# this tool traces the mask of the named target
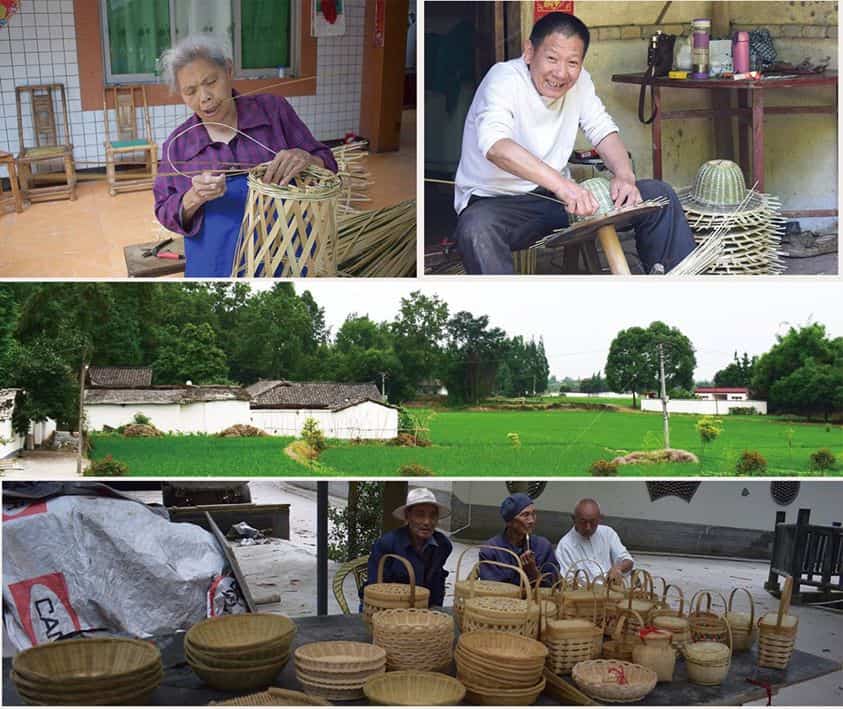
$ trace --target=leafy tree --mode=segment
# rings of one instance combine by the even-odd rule
[[[720,387],[749,387],[752,381],[753,371],[758,358],[754,356],[750,359],[746,352],[740,359],[738,355],[736,351],[734,354],[734,361],[714,374],[714,385]]]
[[[455,314],[447,323],[448,341],[446,355],[445,379],[450,398],[455,401],[466,402],[476,402],[490,394],[494,385],[499,364],[506,347],[505,333],[498,328],[489,328],[488,316],[475,317],[467,311],[462,311]]]
[[[15,384],[23,390],[17,396],[12,421],[14,430],[23,436],[28,432],[30,421],[43,422],[49,418],[78,429],[78,376],[67,364],[52,342],[46,338],[40,338],[31,343],[20,347],[15,364]]]
[[[393,385],[399,398],[409,398],[415,395],[416,390],[422,381],[435,378],[443,363],[443,347],[445,336],[445,327],[448,320],[448,305],[435,295],[429,296],[414,290],[408,297],[402,298],[399,311],[391,325],[394,351],[402,365],[402,378],[398,381],[393,380]]]
[[[582,393],[595,394],[606,390],[607,384],[600,371],[598,371],[591,376],[583,379],[580,383],[580,390]]]
[[[188,380],[195,384],[219,384],[227,382],[228,368],[224,352],[217,344],[215,333],[209,323],[188,323],[180,330],[173,326],[163,327],[159,338],[161,342],[153,367],[154,378],[157,383],[170,384],[183,383]]]
[[[346,507],[329,507],[328,515],[330,524],[328,553],[330,559],[338,561],[347,561],[369,553],[374,543],[381,534],[384,483],[375,481],[349,482],[349,493]]]

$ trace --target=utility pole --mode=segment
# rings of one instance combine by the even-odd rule
[[[84,363],[84,355],[80,373],[79,409],[79,419],[78,428],[79,437],[77,453],[77,464],[76,469],[77,475],[81,477],[82,473],[82,464],[84,444],[84,402],[85,380],[88,366]]]
[[[380,372],[382,383],[381,391],[383,400],[386,400],[385,383],[386,373],[384,372]]]
[[[532,395],[534,398],[536,395],[536,376],[534,372],[533,376]]]
[[[664,449],[670,448],[669,420],[668,405],[668,398],[666,390],[666,386],[664,364],[664,346],[662,342],[658,343],[660,379],[660,394],[662,403],[663,419],[664,441]]]

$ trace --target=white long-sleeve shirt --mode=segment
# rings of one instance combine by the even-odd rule
[[[610,527],[600,524],[590,538],[586,538],[581,535],[573,527],[561,538],[556,548],[556,558],[559,563],[561,576],[565,576],[569,568],[578,561],[578,568],[586,567],[591,577],[603,573],[607,573],[614,564],[621,560],[635,561],[622,542],[618,534]]]
[[[488,151],[499,139],[509,138],[554,169],[563,172],[574,147],[578,128],[581,127],[588,140],[595,146],[618,128],[597,96],[590,75],[583,68],[577,81],[562,98],[552,101],[541,96],[531,80],[529,68],[523,58],[495,64],[487,73],[477,90],[466,118],[463,134],[461,156],[456,176],[455,209],[459,213],[466,207],[471,195],[488,196],[531,192],[538,186],[499,168],[486,158]]]

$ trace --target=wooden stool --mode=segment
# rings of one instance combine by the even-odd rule
[[[6,152],[0,151],[0,166],[4,166],[7,168],[11,187],[11,199],[13,202],[17,213],[23,212],[23,200],[18,180],[15,157],[11,154]],[[2,185],[0,182],[0,203],[6,202],[9,198],[4,196]]]

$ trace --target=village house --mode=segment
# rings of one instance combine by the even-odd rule
[[[251,397],[251,423],[273,435],[286,436],[298,436],[307,418],[314,418],[326,437],[340,439],[389,439],[398,436],[398,409],[384,402],[383,397],[374,383],[359,384],[328,382],[293,382],[281,380],[262,380],[246,388]]]
[[[749,389],[745,387],[715,387],[696,387],[695,392],[696,397],[702,400],[712,401],[713,400],[736,401],[745,401],[749,400]]]

